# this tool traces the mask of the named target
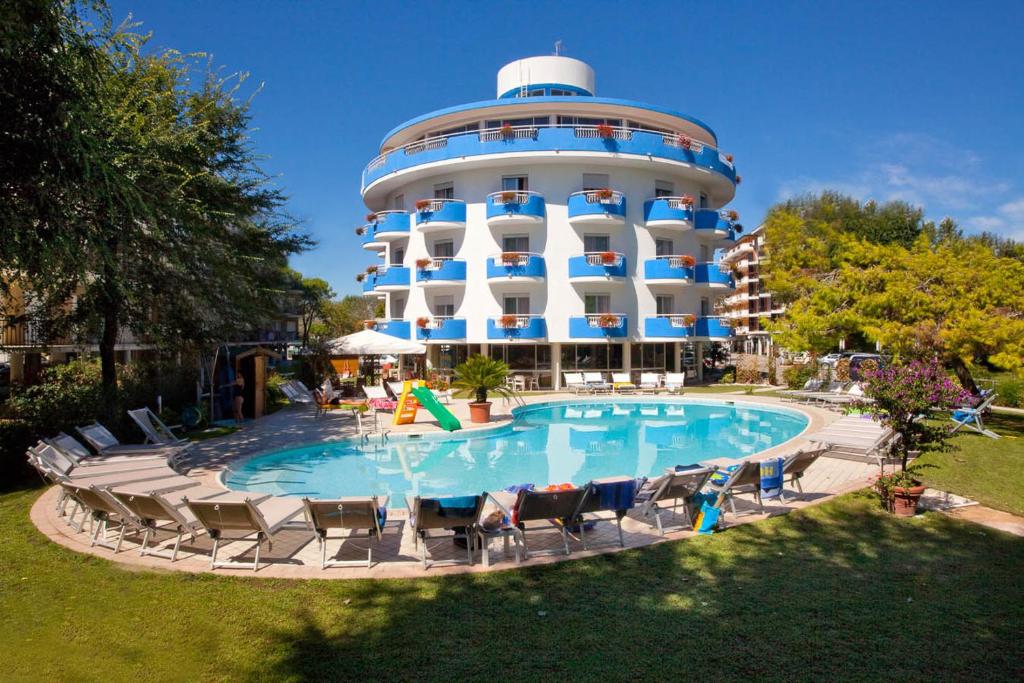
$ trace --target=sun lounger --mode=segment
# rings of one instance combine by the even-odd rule
[[[386,520],[386,496],[381,502],[376,495],[369,497],[350,497],[328,500],[315,500],[303,498],[307,522],[317,539],[321,552],[321,568],[364,565],[368,568],[372,566],[372,540],[380,541]],[[367,543],[367,556],[365,562],[328,560],[326,551],[329,529],[344,529],[356,531],[366,531]],[[355,538],[354,534],[345,538]]]
[[[612,373],[612,379],[613,391],[619,393],[635,393],[638,387],[631,381],[629,373],[622,372],[624,373]]]
[[[983,420],[984,413],[988,411],[998,395],[992,390],[982,394],[980,402],[975,407],[963,407],[953,411],[951,417],[954,424],[950,432],[952,435],[963,427],[993,439],[1000,439],[999,435],[985,427]]]
[[[534,490],[520,490],[511,509],[510,521],[512,526],[518,529],[518,541],[522,543],[524,559],[529,557],[529,550],[527,540],[527,533],[530,529],[528,522],[545,522],[544,527],[554,526],[560,531],[565,555],[570,554],[568,527],[576,525],[578,521],[577,514],[590,490],[589,486],[568,489],[538,491]],[[580,528],[581,536],[584,532],[582,525]]]
[[[584,379],[582,373],[563,373],[566,389],[571,390],[577,395],[582,392],[590,392],[591,388]]]
[[[799,492],[803,494],[802,486],[800,481],[807,469],[817,461],[820,457],[826,453],[827,448],[818,448],[818,449],[807,451],[801,450],[786,457],[783,464],[783,473],[784,483],[787,477],[788,482],[796,487]],[[784,492],[781,498],[785,502]]]
[[[429,551],[428,542],[439,537],[430,535],[431,531],[452,531],[454,535],[443,535],[444,539],[460,539],[466,542],[468,564],[473,565],[473,545],[478,536],[477,531],[480,515],[485,499],[485,495],[430,497],[411,496],[406,499],[415,545],[419,550],[424,570],[430,567],[427,557]]]
[[[656,373],[643,372],[645,373],[641,373],[639,387],[640,392],[644,393],[648,392],[653,393],[661,388],[659,375]]]
[[[688,468],[680,468],[654,479],[646,481],[638,488],[636,499],[642,517],[654,517],[659,534],[664,536],[664,530],[661,514],[664,510],[670,510],[674,519],[677,509],[682,509],[688,525],[692,527],[695,516],[694,498],[706,484],[710,476],[718,470],[716,466],[706,467],[695,466]]]
[[[283,382],[279,387],[291,403],[300,404],[304,405],[313,403],[315,399],[311,393],[299,387],[295,381]]]
[[[684,388],[686,376],[685,373],[666,373],[665,378],[665,388],[671,392],[681,392]]]
[[[760,493],[760,461],[742,461],[737,468],[726,473],[726,479],[721,484],[715,484],[713,480],[709,484],[709,490],[719,496],[715,506],[720,508],[723,502],[728,501],[733,515],[737,514],[734,499],[735,495],[748,493],[752,494],[762,513],[764,509]]]
[[[182,500],[214,541],[211,557],[211,569],[222,567],[251,567],[254,572],[258,570],[261,546],[266,542],[268,550],[272,549],[272,538],[290,521],[302,513],[304,508],[300,500],[272,497],[255,502],[253,498],[248,496],[239,501],[225,496],[196,500],[186,495]],[[256,540],[255,552],[252,564],[231,561],[218,563],[217,556],[221,541],[237,541]]]
[[[163,455],[174,461],[183,448],[178,446],[167,446],[160,444],[122,444],[107,428],[95,421],[92,425],[77,426],[76,430],[85,441],[96,453],[98,458],[152,456]]]
[[[613,385],[605,381],[602,373],[598,372],[585,372],[583,375],[583,379],[589,389],[593,392],[611,392]]]
[[[610,477],[592,480],[588,485],[589,490],[572,517],[580,522],[581,539],[584,549],[588,549],[584,529],[586,525],[611,520],[598,514],[604,512],[612,512],[617,528],[620,547],[624,547],[624,539],[622,529],[622,520],[630,509],[635,506],[636,484],[634,478],[624,477]]]
[[[816,392],[822,387],[822,380],[814,378],[811,378],[806,381],[800,389],[789,389],[778,392],[783,399],[795,400],[799,395]]]
[[[125,533],[130,529],[134,531],[142,531],[142,523],[131,511],[127,509],[104,488],[97,484],[88,484],[77,481],[63,481],[59,484],[69,497],[88,515],[92,525],[91,546],[107,547],[116,553],[120,551]],[[118,533],[116,541],[112,542],[107,540],[110,524],[116,524]],[[74,520],[77,511],[72,511],[70,522],[77,532],[81,530],[81,524],[75,525]]]
[[[170,428],[151,410],[147,406],[133,410],[127,410],[128,414],[144,433],[148,443],[185,448],[192,446],[188,440],[176,436]]]

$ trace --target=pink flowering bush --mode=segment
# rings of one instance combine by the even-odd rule
[[[865,394],[874,400],[864,406],[876,419],[899,434],[900,438],[895,446],[900,455],[903,474],[907,472],[908,452],[922,450],[927,447],[935,448],[943,446],[949,431],[943,427],[930,424],[925,419],[933,409],[946,410],[961,406],[971,395],[963,389],[958,382],[949,376],[937,358],[930,361],[913,361],[907,364],[891,365],[885,368],[860,372],[864,383]]]

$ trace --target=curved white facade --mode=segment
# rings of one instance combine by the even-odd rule
[[[379,252],[383,267],[364,281],[364,293],[385,298],[386,320],[377,323],[384,332],[427,342],[432,364],[442,370],[478,351],[508,360],[516,372],[545,386],[559,386],[563,371],[677,371],[689,364],[699,370],[700,342],[727,341],[731,332],[715,313],[717,302],[733,290],[732,278],[714,263],[716,249],[731,245],[740,228],[722,206],[732,198],[737,178],[731,156],[717,150],[715,134],[698,120],[651,105],[592,97],[595,76],[587,64],[564,57],[536,57],[511,63],[498,72],[499,99],[448,109],[416,119],[391,132],[364,174],[363,197],[371,213],[363,230],[363,247]]]

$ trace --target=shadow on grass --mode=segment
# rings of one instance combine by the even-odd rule
[[[901,521],[879,512],[871,496],[858,495],[763,523],[733,528],[722,534],[556,565],[480,575],[413,580],[321,583],[318,604],[305,604],[279,616],[288,624],[264,635],[266,660],[240,677],[298,680],[373,679],[551,678],[664,679],[712,671],[716,678],[808,678],[1011,679],[1021,672],[1022,648],[1017,629],[1024,619],[1019,569],[1024,561],[1024,542],[935,514]]]

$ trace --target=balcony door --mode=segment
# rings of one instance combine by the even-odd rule
[[[674,196],[674,183],[668,181],[655,180],[655,198],[667,197]]]
[[[434,185],[433,194],[435,199],[454,199],[454,187],[452,182],[447,182]]]
[[[502,250],[505,252],[529,252],[529,237],[526,235],[504,235],[502,241]]]
[[[405,298],[394,298],[391,302],[391,318],[396,319],[400,319],[404,317],[406,302]]]
[[[503,314],[508,315],[530,315],[530,299],[528,295],[508,294],[503,297]]]
[[[434,298],[433,305],[433,315],[436,317],[449,318],[454,317],[455,313],[454,296],[438,296]]]
[[[528,191],[528,176],[502,176],[502,191],[506,191],[523,192]]]
[[[670,239],[663,239],[659,238],[655,240],[656,256],[666,256],[675,255],[674,248],[674,242]]]
[[[669,315],[675,313],[674,306],[674,297],[671,295],[656,295],[656,315]]]
[[[454,258],[454,244],[452,240],[439,240],[434,243],[433,248],[433,256],[436,258]]]
[[[585,313],[589,315],[607,313],[611,313],[610,295],[606,294],[586,294],[584,299],[585,309]]]
[[[390,265],[395,266],[401,266],[404,261],[404,255],[405,251],[403,247],[394,247],[391,251]]]
[[[610,251],[610,236],[606,235],[584,234],[584,252],[588,253],[592,253]]]
[[[608,174],[584,173],[582,177],[582,190],[587,191],[608,188],[610,187],[610,178]]]

